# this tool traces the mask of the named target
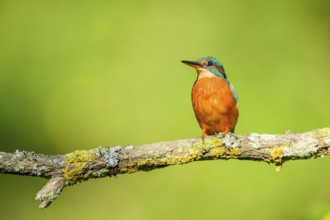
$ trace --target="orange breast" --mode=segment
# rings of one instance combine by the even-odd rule
[[[238,109],[235,102],[233,95],[230,88],[224,80],[220,78],[216,77],[210,78],[202,78],[196,81],[193,87],[192,92],[192,102],[194,111],[199,124],[203,131],[202,136],[203,138],[206,134],[213,135],[217,133],[223,133],[234,132],[234,131],[238,116]]]

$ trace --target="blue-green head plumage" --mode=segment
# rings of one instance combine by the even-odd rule
[[[220,61],[219,62],[216,58],[209,56],[205,57],[203,57],[197,60],[196,62],[203,65],[203,67],[211,72],[218,77],[224,79],[230,88],[234,97],[236,104],[238,100],[238,96],[235,88],[227,79],[227,78],[224,67],[223,66]]]
[[[236,91],[234,87],[227,79],[227,77],[223,66],[216,58],[209,56],[206,57],[203,57],[199,59],[196,61],[190,61],[182,60],[182,62],[196,69],[197,69],[197,73],[198,71],[198,69],[205,69],[207,70],[216,76],[224,80],[230,88],[234,97],[236,104],[238,100],[238,96]]]
[[[209,56],[205,57],[203,57],[197,60],[198,63],[203,64],[204,67],[211,72],[217,76],[224,79],[227,79],[227,77],[223,66],[220,61],[219,62],[216,58]]]

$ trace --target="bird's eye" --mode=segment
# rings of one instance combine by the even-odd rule
[[[214,65],[213,64],[212,61],[208,61],[207,65],[210,66]]]
[[[201,65],[206,66],[208,64],[207,61],[204,60],[200,62]]]

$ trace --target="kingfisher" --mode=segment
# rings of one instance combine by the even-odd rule
[[[237,105],[238,98],[237,93],[233,85],[228,80],[223,66],[216,58],[208,56],[209,57],[203,57],[195,61],[190,61],[182,60],[182,62],[196,69],[197,73],[197,78],[193,86],[191,96],[194,112],[197,120],[202,130],[201,138],[203,138],[207,135],[212,135],[220,133],[225,135],[229,132],[235,133],[234,132],[239,113]]]

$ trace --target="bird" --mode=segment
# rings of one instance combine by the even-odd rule
[[[239,114],[238,108],[237,106],[238,96],[234,86],[228,80],[223,66],[216,58],[209,56],[193,61],[181,60],[181,62],[196,69],[197,73],[197,78],[193,86],[191,94],[193,109],[197,120],[202,130],[201,138],[203,138],[207,135],[212,135],[219,134],[225,135],[229,133],[234,133]]]

